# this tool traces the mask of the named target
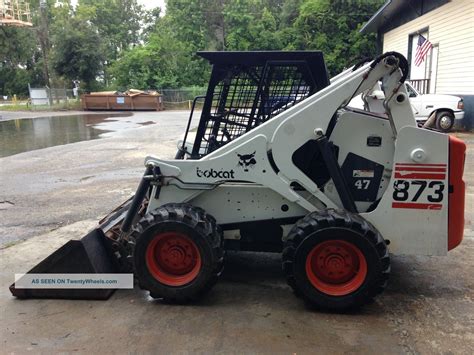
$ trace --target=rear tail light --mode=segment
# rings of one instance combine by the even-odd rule
[[[460,100],[457,105],[457,108],[460,110],[464,110],[464,104],[463,100]]]

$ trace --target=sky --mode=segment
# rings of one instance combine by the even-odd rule
[[[138,4],[139,3],[142,5],[147,9],[151,9],[156,7],[160,7],[163,11],[165,8],[165,0],[138,0]]]

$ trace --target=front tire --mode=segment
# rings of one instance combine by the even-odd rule
[[[136,241],[134,252],[134,261],[135,273],[141,288],[148,290],[153,298],[162,298],[168,301],[182,303],[196,300],[213,287],[221,273],[223,264],[223,244],[222,233],[214,218],[207,214],[202,209],[185,204],[169,204],[161,207],[144,216],[134,229],[132,236]]]
[[[384,240],[375,228],[358,215],[342,211],[327,210],[311,213],[301,220],[297,222],[288,235],[283,253],[283,268],[287,276],[287,281],[297,295],[318,308],[334,310],[343,310],[359,307],[371,301],[373,297],[382,292],[385,288],[390,270],[390,262],[387,248]]]
[[[454,126],[455,120],[454,114],[448,111],[438,111],[436,115],[436,128],[441,131],[445,133],[450,132],[453,126]]]

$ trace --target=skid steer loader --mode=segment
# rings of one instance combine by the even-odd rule
[[[408,71],[408,62],[399,52],[386,53],[367,63],[361,63],[329,80],[322,54],[318,52],[201,52],[201,56],[210,61],[213,67],[207,92],[204,100],[200,122],[191,142],[192,112],[175,160],[162,160],[151,155],[145,159],[145,173],[134,196],[100,222],[98,227],[80,241],[71,241],[29,272],[133,272],[140,286],[149,291],[152,297],[178,302],[191,302],[210,290],[222,273],[226,249],[282,252],[282,265],[289,284],[298,296],[321,308],[344,309],[363,305],[385,289],[390,271],[389,251],[395,254],[443,255],[458,245],[463,238],[465,186],[462,179],[466,145],[456,137],[417,127],[404,84]],[[16,297],[105,298],[110,296],[110,290],[51,290],[17,289],[12,284],[11,291]],[[385,97],[385,115],[348,108],[347,103],[356,95],[367,92],[380,80]]]

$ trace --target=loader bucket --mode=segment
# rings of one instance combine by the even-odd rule
[[[58,274],[91,273],[117,273],[118,269],[112,252],[107,244],[107,240],[101,228],[96,228],[90,232],[80,240],[72,240],[68,242],[34,267],[28,272],[29,274],[36,273]],[[115,289],[39,289],[33,288],[29,289],[15,288],[15,284],[11,284],[10,289],[12,295],[22,299],[33,298],[68,299],[107,300],[113,293]]]

